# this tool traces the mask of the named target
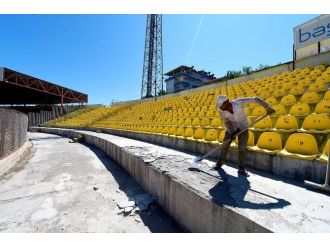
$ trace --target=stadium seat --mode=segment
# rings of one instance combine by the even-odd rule
[[[296,104],[297,101],[295,96],[293,95],[289,95],[285,96],[281,99],[280,104],[285,105],[283,106],[287,106],[291,105]]]
[[[325,113],[330,114],[330,100],[328,101],[322,101],[316,105],[315,109],[315,113],[319,114],[321,113]]]
[[[302,127],[303,130],[306,130],[310,132],[330,132],[330,120],[328,115],[323,113],[324,114],[312,114],[307,116],[304,120]]]
[[[220,118],[218,117],[214,117],[216,118],[213,118],[210,125],[212,126],[210,127],[217,127],[215,128],[221,127],[222,124]]]
[[[254,109],[252,112],[251,116],[255,116],[254,117],[265,115],[267,113],[265,108],[261,106],[259,106],[255,108]]]
[[[271,106],[278,104],[277,100],[275,99],[277,98],[271,97],[273,98],[269,98],[265,100],[265,101]]]
[[[186,127],[184,130],[183,137],[188,139],[193,137],[193,129],[190,127]]]
[[[184,132],[184,128],[182,127],[178,127],[176,131],[175,136],[179,136],[177,137],[183,136]]]
[[[221,130],[223,131],[220,131],[218,139],[218,141],[222,143],[223,142],[226,130]]]
[[[206,127],[210,125],[210,123],[209,118],[202,118],[200,122],[200,125],[204,127]]]
[[[297,86],[299,85],[295,86],[294,86],[290,89],[289,94],[292,95],[296,96],[297,95],[302,95],[305,91],[304,87],[302,86]]]
[[[286,114],[286,110],[284,106],[282,105],[276,105],[271,107],[275,110],[275,114],[274,112],[273,116],[279,116],[284,115]]]
[[[204,129],[199,127],[200,128],[196,128],[193,132],[193,139],[197,140],[204,139],[205,131]]]
[[[280,152],[282,149],[282,140],[280,134],[275,132],[263,132],[260,136],[257,143],[256,147],[254,147],[251,149],[258,152],[262,152],[272,154]]]
[[[255,127],[253,128],[257,130],[259,129],[264,130],[271,129],[272,127],[272,120],[269,115],[268,117],[267,115],[267,117],[263,119],[258,122],[252,127]]]
[[[290,131],[297,130],[298,128],[298,122],[295,116],[290,115],[286,115],[284,116],[280,116],[277,120],[275,124],[275,129],[282,131]]]
[[[314,92],[308,92],[304,94],[303,94],[300,100],[301,102],[306,103],[318,103],[320,100],[320,95],[319,97],[318,93]]]
[[[328,90],[325,94],[323,98],[323,100],[328,101],[330,100],[330,90]]]
[[[322,92],[327,90],[328,88],[325,83],[312,83],[314,84],[310,84],[308,90],[310,92]]]
[[[194,118],[191,124],[194,128],[195,127],[200,126],[200,123],[199,118]]]
[[[205,135],[204,139],[206,140],[204,141],[211,142],[216,142],[218,137],[218,131],[215,129],[207,129]]]
[[[294,105],[290,108],[289,114],[296,116],[305,116],[309,114],[310,114],[310,108],[308,104],[306,103],[298,103]]]
[[[168,135],[175,135],[176,131],[177,128],[175,126],[171,126],[168,132]]]
[[[322,155],[320,157],[320,161],[323,162],[328,162],[328,158],[330,145],[330,139],[329,138],[327,142],[326,143],[326,144],[323,149]]]
[[[278,98],[285,96],[287,94],[285,89],[279,89],[275,91],[274,92],[273,97]]]
[[[289,136],[287,140],[284,149],[278,154],[280,155],[295,158],[305,159],[308,160],[312,160],[316,158],[318,153],[318,146],[315,138],[313,135],[305,133],[294,133]]]

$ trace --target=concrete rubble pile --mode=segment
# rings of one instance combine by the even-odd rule
[[[140,213],[138,212],[144,211],[148,209],[150,204],[153,203],[154,200],[151,195],[147,194],[141,194],[133,196],[126,200],[120,201],[117,205],[119,209],[118,214],[122,214],[132,216],[136,214],[134,213]]]

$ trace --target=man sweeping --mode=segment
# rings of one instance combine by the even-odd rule
[[[219,95],[216,102],[216,106],[219,110],[222,120],[226,127],[225,136],[223,142],[228,141],[226,140],[231,139],[231,141],[223,145],[219,153],[218,160],[214,169],[216,170],[220,169],[223,164],[229,147],[231,143],[235,138],[235,134],[244,129],[248,127],[248,123],[246,115],[244,111],[243,105],[254,102],[259,104],[265,108],[268,114],[272,114],[276,111],[270,107],[268,103],[258,97],[254,97],[240,98],[230,101],[226,95]],[[238,174],[248,177],[249,175],[245,169],[245,163],[247,146],[248,138],[248,129],[238,136]]]

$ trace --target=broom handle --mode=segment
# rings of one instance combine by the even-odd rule
[[[261,116],[256,119],[256,120],[251,123],[245,128],[242,130],[241,130],[237,133],[230,139],[229,139],[226,141],[222,143],[213,149],[203,156],[198,159],[201,160],[202,160],[206,158],[212,154],[214,152],[221,148],[223,145],[228,143],[232,141],[232,138],[234,138],[239,135],[246,131],[252,126],[269,115],[270,114],[266,114],[266,115]]]

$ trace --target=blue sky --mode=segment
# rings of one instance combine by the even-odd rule
[[[127,100],[140,98],[145,34],[146,15],[0,15],[1,31],[1,40],[0,67],[6,67],[58,84],[89,94],[89,103],[99,103],[108,104],[113,100]],[[292,60],[293,27],[316,17],[318,15],[163,15],[163,39],[164,73],[180,65],[186,65],[212,72],[217,77],[223,76],[227,70],[238,70],[245,66],[251,66],[255,68],[262,64],[272,65]]]

